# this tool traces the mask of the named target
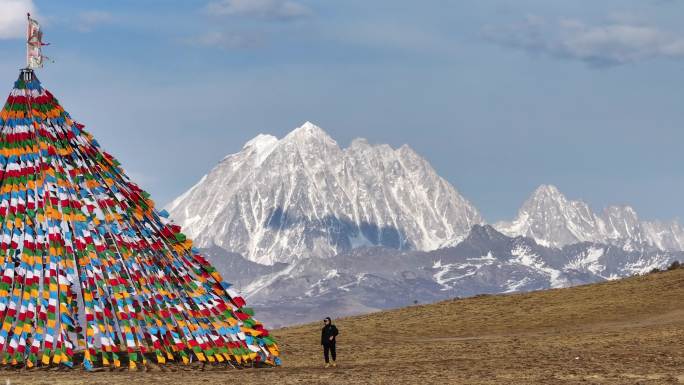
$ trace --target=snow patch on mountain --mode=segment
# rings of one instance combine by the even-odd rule
[[[562,272],[556,269],[554,269],[546,265],[545,261],[543,260],[531,250],[531,248],[525,245],[518,244],[511,250],[511,254],[515,257],[511,262],[532,268],[549,277],[550,285],[553,288],[559,288],[568,286],[568,282],[562,278]]]
[[[600,276],[605,267],[601,264],[600,259],[604,254],[604,249],[596,247],[589,247],[587,251],[580,254],[576,257],[568,262],[565,266],[566,269],[583,270],[587,270],[595,274]]]
[[[645,256],[634,261],[625,264],[625,270],[633,273],[634,274],[644,274],[650,272],[655,269],[661,269],[667,266],[673,260],[668,255],[662,254],[657,254],[654,256]]]

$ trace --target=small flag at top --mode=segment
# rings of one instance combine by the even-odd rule
[[[43,35],[40,24],[27,13],[28,20],[27,41],[27,66],[29,69],[42,68],[46,59],[50,59],[42,54],[42,47],[48,45],[42,42]]]

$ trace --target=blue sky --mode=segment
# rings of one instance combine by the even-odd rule
[[[585,199],[597,211],[610,204],[631,204],[644,219],[684,218],[683,128],[684,72],[684,0],[628,0],[402,1],[217,0],[189,1],[102,1],[0,0],[0,67],[8,92],[23,60],[24,9],[32,9],[44,25],[47,55],[57,61],[39,72],[39,77],[75,118],[85,124],[107,151],[119,158],[127,171],[163,205],[192,185],[225,155],[238,151],[246,141],[262,132],[282,136],[308,119],[320,126],[345,147],[354,137],[366,137],[372,143],[409,144],[431,162],[437,171],[478,207],[489,222],[512,217],[526,197],[541,183],[556,184],[568,197]]]

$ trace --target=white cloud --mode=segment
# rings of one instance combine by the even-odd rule
[[[26,34],[27,23],[26,12],[35,13],[35,6],[32,0],[0,0],[0,39],[24,38]]]
[[[102,11],[87,11],[80,13],[77,22],[76,29],[81,32],[89,32],[96,27],[104,24],[108,24],[114,22],[114,18],[112,14],[108,12]]]
[[[207,11],[211,14],[219,16],[240,16],[255,17],[264,19],[287,20],[299,18],[311,15],[311,10],[303,4],[290,0],[219,0],[207,4]]]
[[[502,27],[486,26],[483,32],[487,38],[501,45],[524,50],[535,53],[540,53],[562,58],[582,61],[594,65],[603,66],[620,65],[655,58],[684,58],[684,37],[671,34],[652,26],[615,22],[602,25],[588,25],[578,20],[568,19],[553,22],[534,16],[528,16],[524,23]]]

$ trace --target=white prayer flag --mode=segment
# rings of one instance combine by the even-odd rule
[[[28,18],[27,54],[27,65],[29,69],[42,68],[46,58],[42,53],[42,47],[48,44],[42,42],[43,35],[40,24],[35,20],[31,18],[29,13]]]

